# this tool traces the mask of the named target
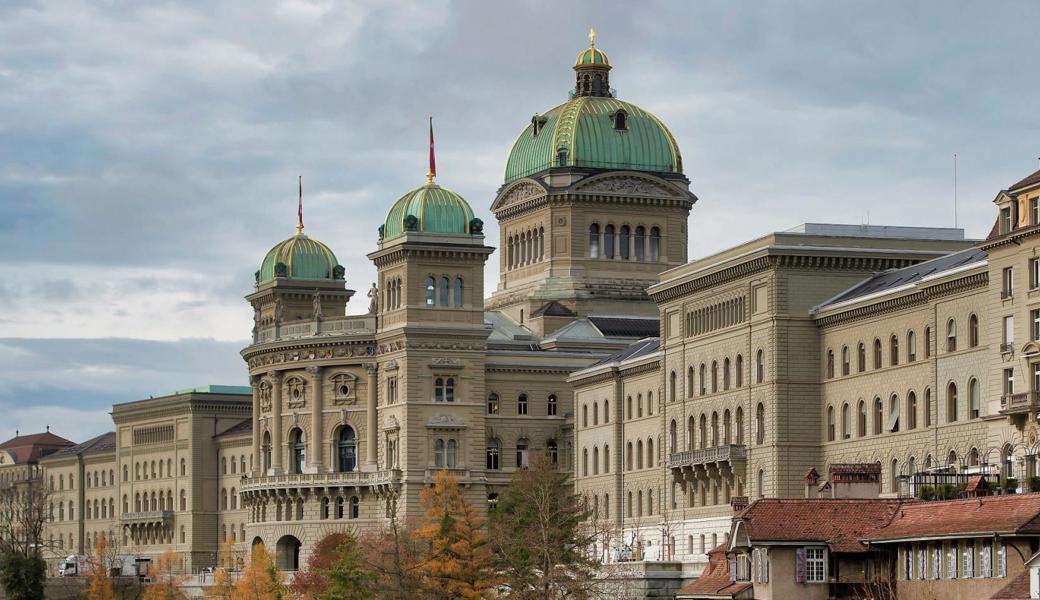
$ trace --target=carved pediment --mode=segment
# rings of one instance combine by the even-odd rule
[[[436,369],[460,369],[464,366],[460,359],[451,357],[434,357],[430,362],[430,367]]]
[[[621,195],[628,196],[668,196],[673,197],[678,195],[678,190],[665,182],[660,182],[645,176],[623,175],[614,175],[610,176],[597,177],[575,184],[574,192]]]
[[[393,415],[389,415],[385,418],[383,428],[385,431],[396,430],[400,429],[400,424],[397,418]]]
[[[426,425],[428,428],[443,429],[461,429],[466,427],[466,426],[463,420],[455,415],[444,414],[442,415],[437,415],[429,419]]]
[[[491,210],[494,211],[540,196],[547,194],[545,189],[532,181],[523,181],[504,191],[499,196],[492,205]]]

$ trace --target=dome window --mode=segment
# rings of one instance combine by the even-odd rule
[[[568,153],[565,148],[560,148],[557,152],[557,166],[562,167],[567,166],[567,161]]]
[[[547,117],[536,114],[532,117],[531,122],[532,124],[533,136],[537,136],[541,130],[547,122]]]
[[[621,131],[627,130],[627,113],[623,110],[617,110],[613,115],[613,129]]]

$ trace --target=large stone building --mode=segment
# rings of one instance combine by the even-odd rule
[[[420,514],[418,494],[439,468],[458,477],[471,500],[490,507],[515,471],[543,452],[575,476],[576,488],[617,535],[603,542],[604,557],[621,541],[688,564],[693,575],[730,527],[732,496],[801,497],[807,471],[849,463],[883,464],[882,495],[909,493],[915,471],[953,463],[963,470],[989,462],[1021,477],[1033,475],[1038,356],[1040,264],[1033,256],[1040,235],[1037,173],[997,196],[1001,216],[991,238],[981,245],[950,229],[805,224],[687,263],[688,216],[695,203],[678,145],[664,124],[649,112],[616,98],[610,82],[611,61],[592,39],[574,63],[574,87],[565,103],[530,117],[507,158],[503,185],[490,203],[502,240],[498,286],[485,298],[484,265],[493,252],[469,203],[428,174],[426,182],[388,205],[369,257],[378,270],[367,315],[345,315],[348,276],[329,246],[304,233],[303,225],[264,255],[247,300],[255,313],[251,344],[242,350],[251,387],[205,387],[113,406],[114,432],[26,460],[0,466],[0,478],[42,478],[53,488],[52,555],[83,554],[102,533],[117,542],[120,552],[145,565],[168,547],[178,553],[186,570],[213,565],[225,539],[242,555],[260,542],[277,550],[279,566],[294,570],[328,531],[385,525],[393,501],[402,517]]]

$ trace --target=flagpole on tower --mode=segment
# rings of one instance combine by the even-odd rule
[[[302,174],[299,177],[298,215],[297,234],[302,234],[304,228],[303,219],[302,196]]]
[[[436,173],[436,168],[434,144],[434,136],[432,122],[432,114],[429,118],[429,169],[427,175],[427,184],[433,184]]]

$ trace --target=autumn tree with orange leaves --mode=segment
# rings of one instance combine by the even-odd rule
[[[158,559],[150,571],[153,583],[147,586],[144,591],[143,600],[183,600],[185,596],[179,587],[181,580],[177,573],[180,560],[172,549],[168,548]]]
[[[422,577],[426,596],[433,598],[458,598],[476,600],[487,597],[495,588],[494,560],[483,528],[485,523],[475,507],[465,500],[456,479],[444,469],[434,474],[432,486],[423,489],[420,497],[425,513],[423,523],[415,532],[415,538],[428,544],[428,556],[418,569]]]
[[[272,556],[261,543],[252,548],[252,554],[249,562],[235,586],[232,600],[281,600],[287,597],[287,590],[284,579],[284,574],[276,567]]]
[[[88,580],[87,595],[88,600],[115,600],[116,597],[112,579],[109,574],[114,555],[106,536],[102,534],[96,541],[92,554],[87,561]]]

